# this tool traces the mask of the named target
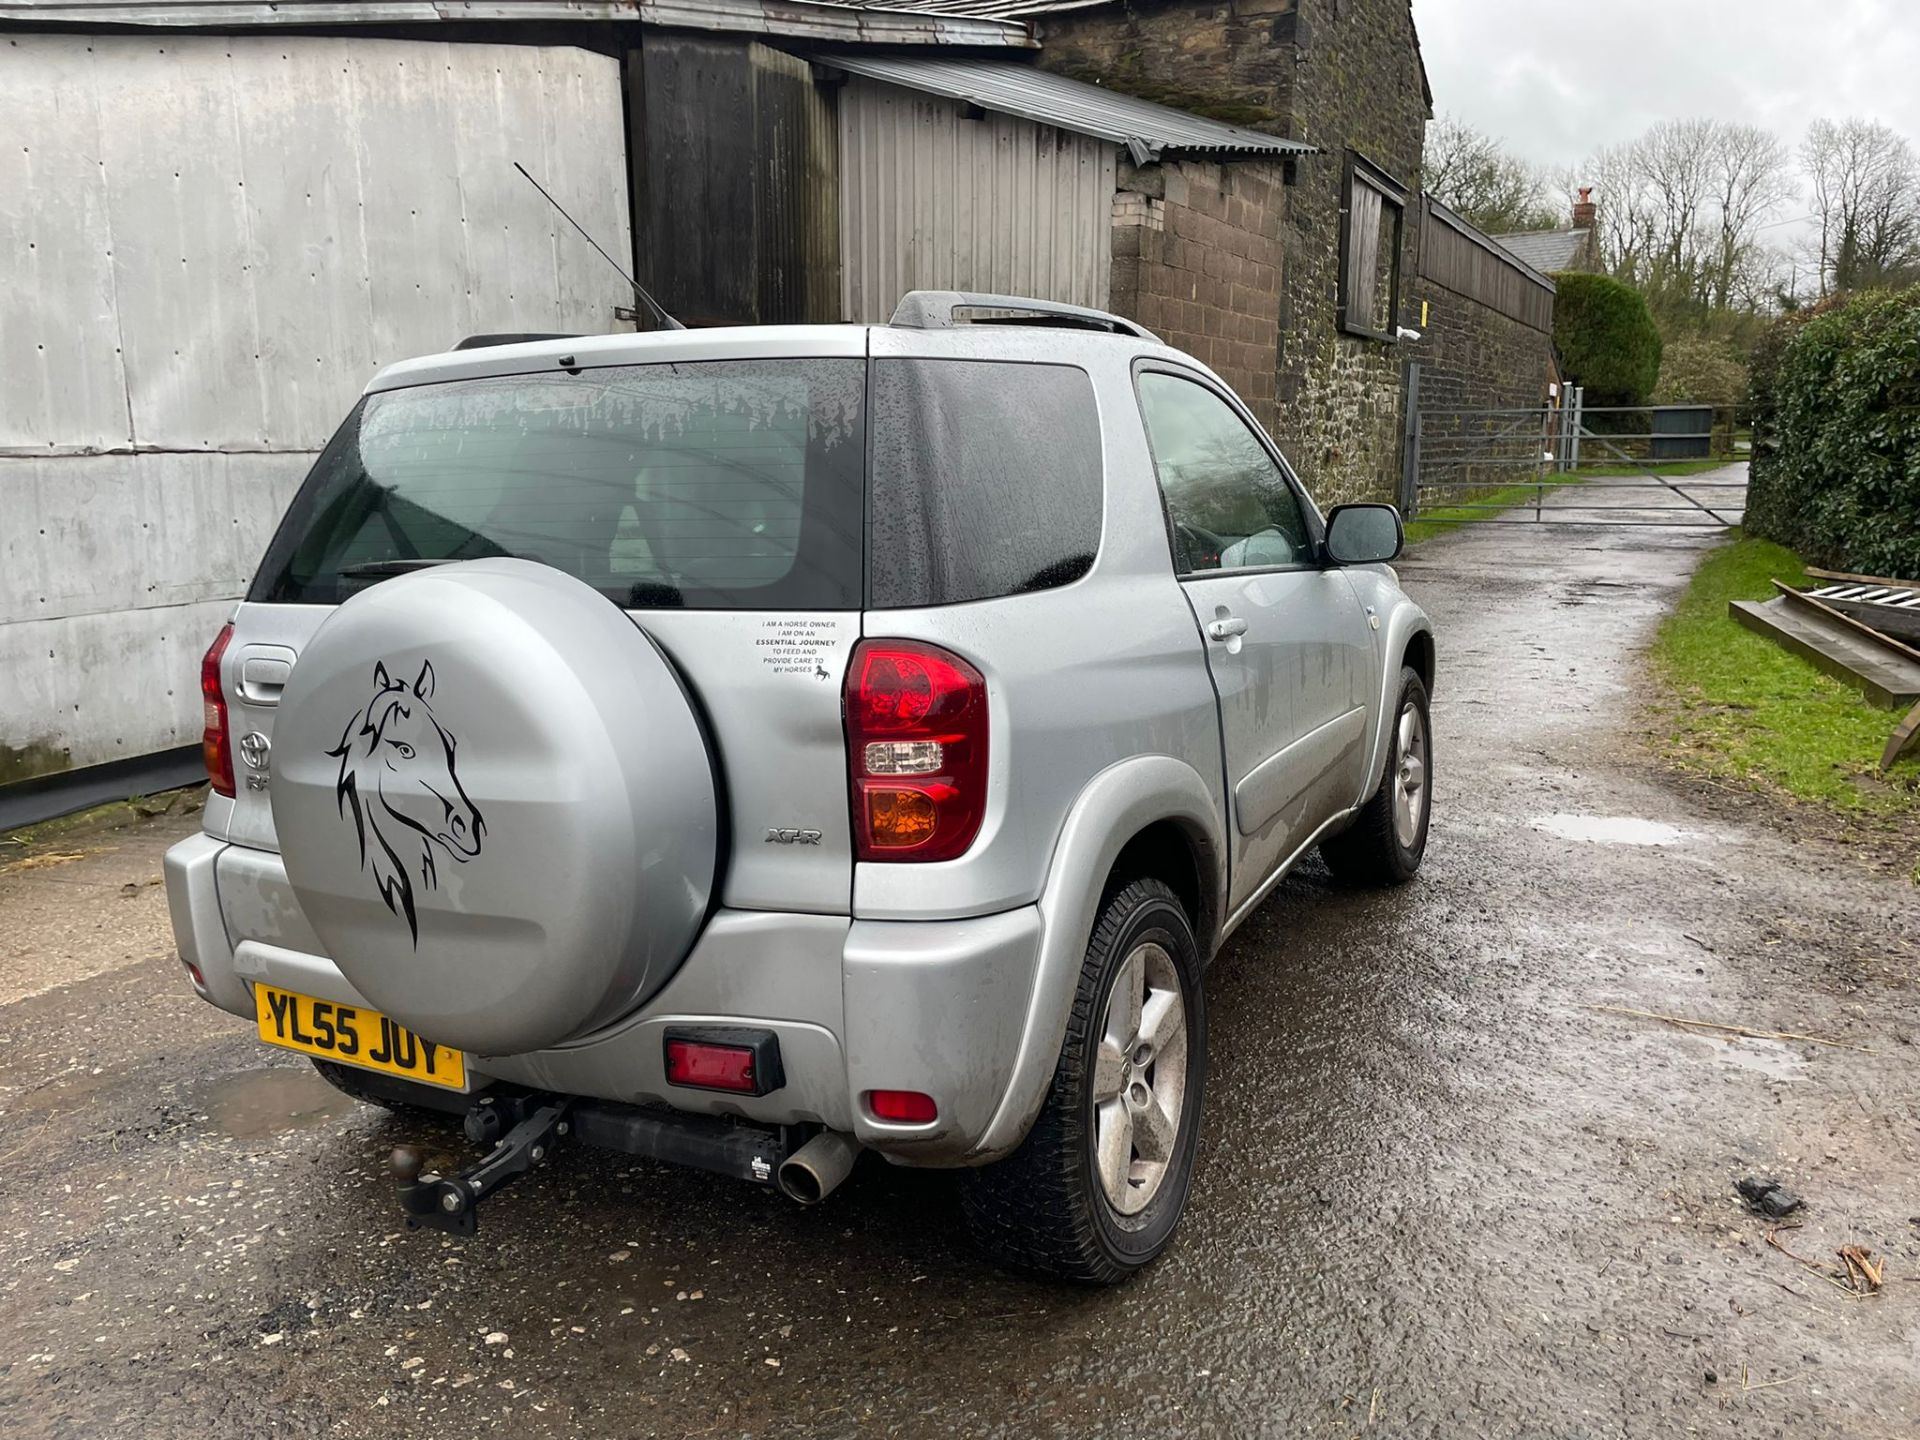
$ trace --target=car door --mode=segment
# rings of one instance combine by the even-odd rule
[[[1204,639],[1219,706],[1234,850],[1229,902],[1236,907],[1256,895],[1263,883],[1331,818],[1358,802],[1364,781],[1367,698],[1374,686],[1376,661],[1372,623],[1345,574],[1322,563],[1320,520],[1264,436],[1227,393],[1194,372],[1156,364],[1137,371],[1136,386],[1167,514],[1174,566]]]

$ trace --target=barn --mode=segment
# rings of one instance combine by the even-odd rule
[[[522,164],[606,250],[688,325],[885,319],[906,289],[955,288],[1031,294],[1124,312],[1216,367],[1269,424],[1324,501],[1394,493],[1409,363],[1499,400],[1535,401],[1544,375],[1552,285],[1528,271],[1451,223],[1428,274],[1417,168],[1429,101],[1407,0],[1166,0],[847,5],[804,0],[158,0],[124,3],[0,3],[0,368],[0,826],[181,781],[198,771],[197,659],[246,582],[291,492],[368,375],[383,364],[482,332],[595,332],[644,324],[625,280],[514,167]],[[1416,361],[1403,334],[1425,316],[1432,341]]]

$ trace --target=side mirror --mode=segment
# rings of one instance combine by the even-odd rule
[[[1400,555],[1404,544],[1404,531],[1398,511],[1388,504],[1363,503],[1337,506],[1328,517],[1325,547],[1330,560],[1337,565],[1357,565],[1388,562]]]

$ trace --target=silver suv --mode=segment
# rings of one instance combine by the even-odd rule
[[[1338,877],[1390,885],[1413,876],[1428,835],[1431,626],[1388,569],[1402,536],[1390,506],[1342,506],[1324,518],[1245,408],[1209,369],[1116,316],[1005,297],[916,292],[885,326],[742,328],[483,343],[389,367],[372,381],[294,499],[248,593],[205,657],[207,826],[166,857],[172,921],[193,988],[365,1101],[459,1112],[484,1158],[455,1174],[395,1151],[400,1201],[412,1223],[469,1233],[487,1195],[573,1140],[712,1169],[818,1202],[867,1149],[903,1165],[956,1168],[977,1239],[1004,1261],[1082,1280],[1117,1281],[1166,1247],[1190,1189],[1206,1067],[1203,971],[1226,937],[1315,845]]]

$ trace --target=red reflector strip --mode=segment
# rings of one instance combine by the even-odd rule
[[[921,1124],[933,1122],[938,1116],[937,1104],[932,1097],[921,1092],[893,1090],[876,1090],[868,1093],[868,1107],[876,1119],[892,1123]]]
[[[757,1083],[753,1065],[753,1052],[750,1048],[706,1044],[683,1040],[669,1040],[666,1046],[667,1080],[677,1086],[755,1093]]]

